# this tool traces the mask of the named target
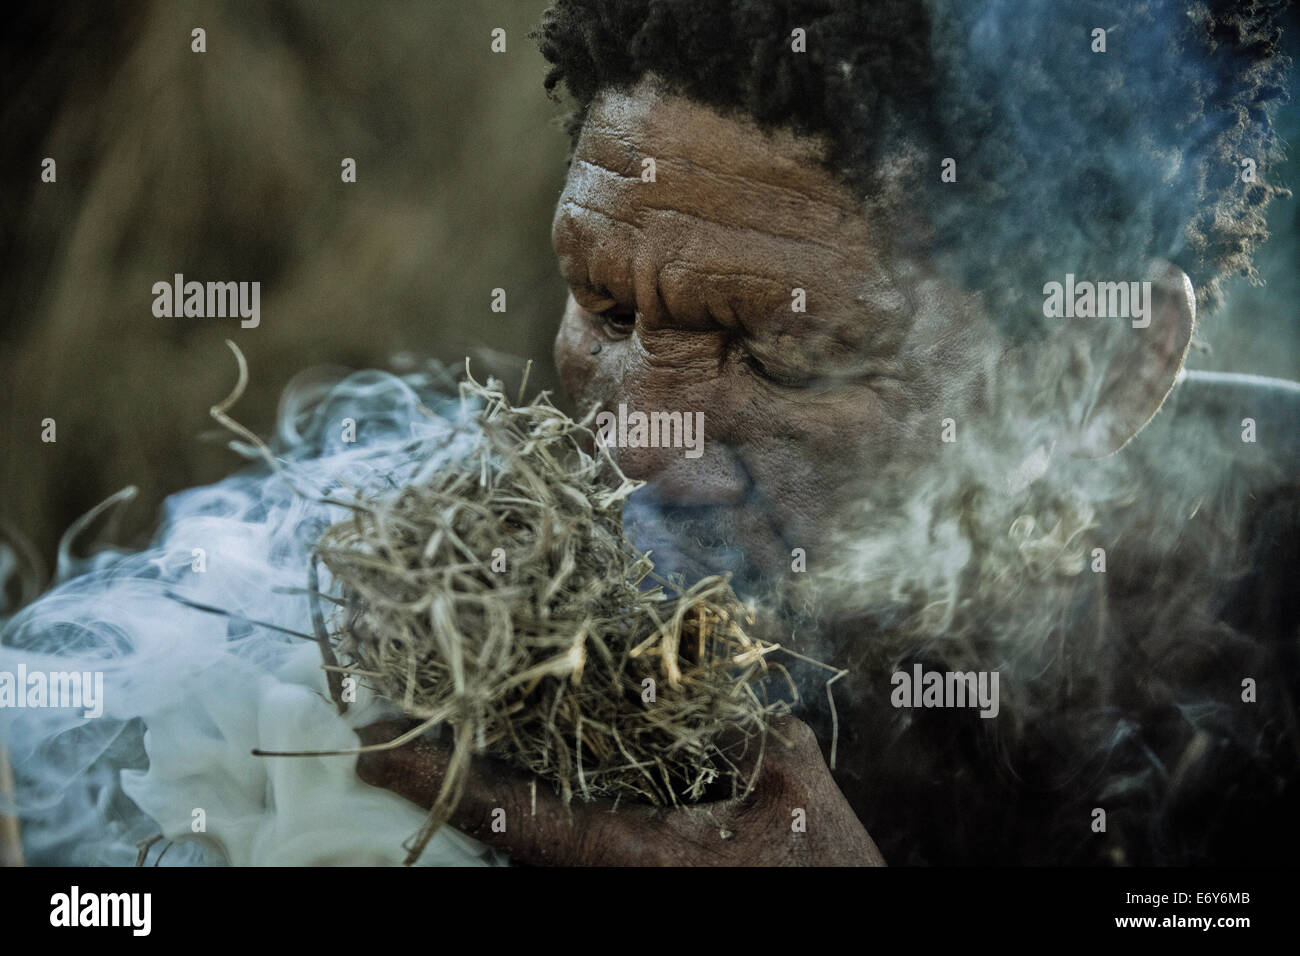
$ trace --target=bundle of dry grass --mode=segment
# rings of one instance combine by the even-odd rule
[[[447,723],[455,731],[450,767],[429,817],[408,848],[411,863],[457,806],[473,752],[502,756],[554,783],[563,798],[635,797],[660,806],[699,799],[715,784],[747,787],[737,763],[750,747],[761,753],[768,719],[787,705],[768,702],[761,687],[774,646],[746,635],[747,612],[723,577],[713,576],[681,590],[654,576],[650,557],[633,549],[622,528],[623,502],[640,484],[626,478],[587,427],[554,408],[543,395],[529,405],[514,406],[491,378],[485,387],[470,378],[461,385],[461,402],[482,402],[476,421],[481,432],[471,454],[440,469],[425,483],[357,495],[351,517],[327,529],[315,551],[338,585],[344,607],[328,636],[338,662],[328,669],[358,677],[427,729]]]

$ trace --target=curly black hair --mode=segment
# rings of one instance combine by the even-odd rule
[[[1242,0],[899,0],[556,0],[543,17],[538,39],[551,65],[545,86],[552,92],[562,83],[577,103],[569,126],[575,138],[595,93],[655,74],[674,91],[724,112],[748,116],[765,128],[784,127],[827,138],[827,164],[863,196],[871,192],[882,155],[906,142],[931,160],[908,198],[931,225],[933,250],[969,287],[982,290],[1005,332],[1021,336],[1041,331],[1041,285],[1066,273],[1109,279],[1140,279],[1131,272],[1156,256],[1175,262],[1190,275],[1202,307],[1218,305],[1221,280],[1234,273],[1257,279],[1251,254],[1267,236],[1264,207],[1286,190],[1265,180],[1279,147],[1271,116],[1285,96],[1279,24],[1286,2]],[[940,182],[942,159],[956,159],[957,183]],[[793,50],[793,29],[806,33],[806,53]],[[1105,31],[1105,52],[1095,51],[1097,29]]]

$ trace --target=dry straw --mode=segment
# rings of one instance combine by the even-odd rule
[[[541,396],[526,406],[511,404],[497,381],[478,384],[466,374],[460,401],[478,405],[474,448],[418,484],[356,493],[349,516],[323,533],[313,556],[333,577],[332,598],[341,605],[331,622],[315,621],[331,676],[356,676],[419,724],[388,747],[446,723],[453,731],[449,767],[425,824],[408,845],[410,864],[456,809],[475,752],[502,757],[554,784],[563,799],[632,798],[663,806],[746,791],[756,773],[770,717],[789,709],[783,701],[769,702],[763,688],[769,673],[785,669],[764,660],[778,646],[747,635],[751,616],[722,576],[710,576],[686,588],[655,576],[650,556],[635,550],[622,529],[623,503],[641,484],[627,479],[584,422],[574,421]]]

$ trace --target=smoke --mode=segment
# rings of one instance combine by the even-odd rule
[[[1147,0],[1119,5],[1093,0],[1062,6],[1049,0],[935,0],[930,4],[937,114],[941,119],[931,148],[960,159],[955,183],[928,174],[920,179],[936,235],[967,286],[985,289],[1006,328],[1017,335],[1041,330],[1041,284],[1068,273],[1107,280],[1140,279],[1147,263],[1157,258],[1175,262],[1191,275],[1201,307],[1221,303],[1220,279],[1236,273],[1260,280],[1250,256],[1269,233],[1263,211],[1271,200],[1289,194],[1275,182],[1281,141],[1272,121],[1285,94],[1287,60],[1278,54],[1277,4],[1187,3],[1176,0]],[[999,257],[991,269],[989,250]]]
[[[177,846],[155,845],[150,862],[166,847],[162,862],[251,864],[396,863],[402,859],[401,843],[418,829],[424,815],[408,802],[360,782],[348,757],[258,758],[250,751],[357,747],[354,729],[386,714],[361,688],[345,719],[329,702],[316,644],[274,629],[310,630],[308,554],[320,531],[344,514],[329,498],[349,499],[352,486],[414,480],[461,452],[472,439],[472,425],[446,393],[447,377],[434,369],[402,377],[369,371],[329,385],[316,375],[301,376],[284,394],[274,447],[283,468],[252,467],[212,485],[169,497],[152,546],[133,554],[110,549],[61,567],[62,583],[8,621],[0,637],[0,671],[103,672],[104,715],[87,721],[78,708],[0,708],[0,738],[7,739],[18,785],[11,810],[21,817],[27,858],[37,864],[129,864],[136,858],[136,844],[160,833]],[[494,862],[483,848],[447,830],[424,856],[428,864]],[[206,613],[175,598],[227,612]]]
[[[1300,386],[1192,373],[1182,379],[1156,421],[1120,453],[1099,461],[1073,460],[1057,452],[1018,466],[1021,445],[969,434],[942,465],[857,489],[859,502],[837,519],[828,564],[792,588],[805,611],[791,623],[805,635],[799,649],[851,672],[839,688],[840,727],[851,727],[846,772],[889,783],[868,821],[890,860],[949,861],[1163,863],[1247,858],[1259,850],[1224,838],[1206,805],[1229,788],[1240,802],[1227,816],[1226,829],[1267,828],[1246,816],[1279,812],[1268,800],[1296,779],[1294,644],[1283,617],[1281,592],[1293,549]],[[1001,675],[1002,711],[997,721],[976,721],[969,713],[900,711],[889,706],[890,676],[917,663],[936,671],[995,671]],[[978,826],[973,834],[928,836],[955,806]],[[1265,447],[1242,442],[1242,419],[1248,415],[1269,434]],[[1106,834],[1089,833],[1089,813],[1100,806],[1110,815]],[[1258,702],[1242,701],[1246,678],[1260,686]],[[805,692],[816,703],[813,674]]]
[[[1154,422],[1117,454],[1099,460],[1073,459],[1050,440],[1052,420],[1029,415],[1026,395],[1061,381],[1047,360],[1036,375],[1000,385],[1011,398],[965,430],[926,467],[875,469],[852,489],[821,540],[803,541],[811,556],[807,573],[791,573],[790,550],[779,567],[766,566],[726,517],[634,495],[628,515],[639,546],[657,545],[685,568],[731,568],[739,591],[762,606],[774,641],[847,673],[827,697],[824,668],[799,666],[800,715],[814,724],[826,750],[837,735],[838,776],[847,791],[866,799],[855,807],[891,863],[1141,864],[1249,860],[1298,834],[1277,797],[1297,781],[1295,634],[1287,617],[1286,579],[1294,574],[1300,385],[1217,373],[1185,373]],[[997,673],[1002,705],[997,719],[983,721],[973,710],[900,710],[891,703],[892,676],[919,664],[930,671]],[[1090,830],[1095,807],[1109,815],[1105,834]],[[1243,419],[1250,417],[1259,442],[1243,442]],[[1256,700],[1242,698],[1246,679],[1258,687]]]

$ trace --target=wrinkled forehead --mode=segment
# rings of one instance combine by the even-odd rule
[[[819,138],[800,135],[788,129],[762,130],[746,116],[725,114],[676,94],[653,78],[646,78],[630,89],[606,89],[597,95],[588,108],[575,154],[640,177],[643,158],[654,157],[670,166],[680,164],[760,187],[764,185],[798,190],[812,196],[835,202],[853,198],[851,192],[821,166],[827,145]]]
[[[651,78],[629,89],[602,91],[589,106],[554,222],[553,239],[562,270],[573,289],[591,289],[593,299],[635,300],[653,324],[659,304],[688,324],[706,315],[727,325],[743,311],[751,316],[789,312],[793,287],[816,287],[819,300],[809,308],[825,313],[837,300],[847,318],[852,304],[866,298],[878,307],[898,308],[898,303],[882,302],[889,284],[886,250],[901,228],[898,218],[878,213],[894,199],[889,188],[874,196],[859,196],[824,164],[825,143],[787,129],[763,130],[747,117],[729,115],[670,92]]]
[[[796,205],[815,204],[842,217],[884,209],[896,210],[906,201],[908,185],[920,171],[921,151],[908,142],[898,142],[883,150],[872,189],[858,194],[824,163],[830,147],[823,137],[797,132],[787,127],[763,128],[745,114],[722,112],[678,94],[651,75],[628,89],[604,89],[589,104],[575,149],[573,176],[581,177],[593,166],[648,185],[659,183],[684,194],[683,199],[723,202],[740,213],[768,219]],[[647,160],[653,160],[655,178],[647,183]],[[666,179],[658,174],[665,168],[674,175]]]

